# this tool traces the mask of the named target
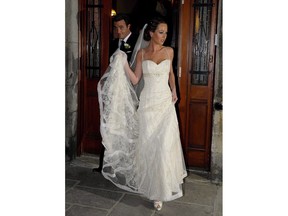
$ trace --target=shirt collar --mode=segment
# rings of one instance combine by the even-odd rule
[[[132,33],[131,31],[123,40],[125,42],[126,44],[126,42]]]

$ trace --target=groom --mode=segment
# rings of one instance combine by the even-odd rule
[[[127,54],[127,58],[128,62],[130,61],[132,53],[138,37],[138,34],[134,33],[131,32],[131,25],[130,18],[128,15],[124,14],[117,14],[114,18],[113,20],[114,30],[118,37],[118,39],[113,40],[110,47],[110,57],[118,48]]]
[[[129,63],[137,40],[138,38],[138,34],[134,33],[132,33],[130,29],[131,27],[130,17],[128,15],[119,13],[115,16],[113,20],[114,30],[118,37],[117,39],[113,40],[111,44],[110,45],[110,51],[109,49],[110,57],[118,48],[127,54],[127,60]],[[99,167],[97,168],[93,168],[92,172],[101,172],[102,170],[103,164],[104,152],[105,148],[102,144],[99,160]]]

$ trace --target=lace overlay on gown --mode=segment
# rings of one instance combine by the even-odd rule
[[[101,133],[103,140],[103,144],[106,149],[104,157],[102,173],[104,177],[112,182],[117,186],[123,189],[141,194],[151,200],[171,201],[182,196],[182,187],[183,179],[187,174],[180,139],[178,121],[168,82],[171,59],[166,59],[158,64],[150,60],[142,60],[143,76],[145,84],[140,96],[139,106],[137,112],[138,101],[134,90],[127,78],[123,66],[123,52],[120,51],[115,53],[107,72],[101,79],[98,85],[101,121]]]
[[[110,64],[104,75],[101,78],[98,84],[98,93],[100,112],[100,130],[102,138],[102,143],[105,148],[102,173],[106,179],[108,179],[122,189],[133,191],[138,191],[134,181],[136,168],[135,167],[135,154],[136,142],[138,138],[138,120],[136,110],[137,105],[138,107],[138,100],[133,87],[127,77],[123,65],[127,58],[126,54],[118,49],[110,58]]]

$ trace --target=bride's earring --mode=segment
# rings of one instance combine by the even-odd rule
[[[156,210],[160,211],[162,209],[163,203],[162,201],[154,201],[154,206]]]

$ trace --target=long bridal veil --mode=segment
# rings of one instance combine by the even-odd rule
[[[136,64],[136,56],[138,51],[142,48],[144,48],[148,46],[149,42],[143,39],[144,32],[145,28],[146,30],[147,24],[145,24],[140,33],[133,51],[130,62],[130,66],[134,71]],[[139,99],[140,95],[140,94],[144,86],[144,79],[140,79],[140,80],[137,85],[134,86],[136,94]]]
[[[138,105],[138,97],[142,88],[144,83],[140,83],[135,90],[125,72],[124,67],[127,57],[125,53],[119,49],[110,57],[110,64],[105,73],[101,78],[97,86],[100,112],[100,130],[102,138],[102,143],[105,148],[102,173],[104,177],[112,182],[120,188],[130,191],[137,192],[137,166],[135,157],[137,140],[138,138],[138,117],[136,112]],[[136,61],[135,61],[138,50],[148,45],[147,42],[143,40],[143,36],[146,25],[145,25],[140,33],[133,52],[130,63],[131,68],[135,68]]]
[[[142,48],[144,48],[148,46],[149,42],[144,40],[143,35],[144,37],[144,32],[147,26],[147,24],[145,24],[140,32],[139,36],[135,45],[131,58],[130,62],[130,66],[133,70],[135,68],[136,64],[136,56],[138,51]]]

